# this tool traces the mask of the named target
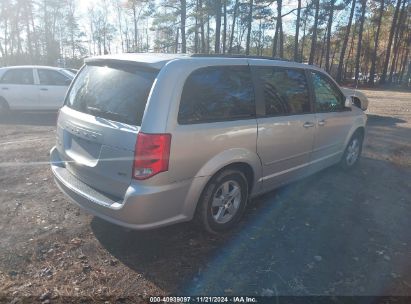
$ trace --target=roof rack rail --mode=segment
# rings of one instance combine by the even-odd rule
[[[253,55],[233,54],[205,54],[198,53],[194,54],[191,54],[190,57],[211,57],[232,58],[261,59],[274,60],[281,61],[294,62],[291,60],[277,57],[261,56]]]

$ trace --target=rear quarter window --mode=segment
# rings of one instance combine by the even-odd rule
[[[250,71],[248,66],[215,66],[198,69],[190,74],[185,83],[182,93],[178,117],[179,124],[188,124],[243,119],[255,117],[255,104],[253,84]]]
[[[24,68],[22,69],[12,69],[5,72],[2,77],[1,82],[1,83],[8,84],[32,85],[34,84],[33,71],[31,68]]]
[[[158,73],[158,70],[150,69],[146,69],[130,64],[125,64],[119,65],[87,65],[83,67],[72,86],[66,100],[66,105],[75,110],[102,118],[134,125],[141,125],[142,118],[150,91],[154,81]]]

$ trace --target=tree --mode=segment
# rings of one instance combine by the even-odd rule
[[[362,41],[364,24],[366,7],[367,0],[361,0],[361,13],[359,31],[357,49],[356,59],[355,68],[355,82],[357,83],[359,79],[360,67],[360,59],[362,48]]]
[[[70,47],[71,51],[71,59],[75,59],[77,55],[76,54],[77,51],[81,56],[84,52],[84,47],[79,39],[85,35],[81,32],[79,27],[78,20],[76,13],[76,4],[74,0],[66,0],[65,19],[64,23],[65,27],[65,32],[66,30],[65,36],[68,36],[64,40],[66,44]]]
[[[331,35],[332,26],[334,14],[334,11],[336,0],[330,0],[329,6],[329,12],[330,10],[327,26],[326,46],[325,63],[325,70],[328,72],[330,72],[330,63]]]
[[[282,58],[284,54],[283,53],[283,41],[282,18],[282,0],[277,0],[277,12],[276,25],[273,42],[272,57],[276,57],[277,55],[277,49],[279,49],[279,57]]]
[[[233,10],[233,18],[231,30],[229,46],[228,51],[230,53],[232,53],[233,42],[234,38],[234,33],[236,21],[239,5],[239,0],[236,0],[235,3]]]
[[[386,83],[398,83],[409,74],[411,18],[409,0],[300,0],[295,1],[295,7],[288,9],[288,4],[281,0],[101,0],[98,5],[88,4],[88,13],[84,14],[80,11],[79,0],[1,0],[0,5],[0,64],[40,64],[81,66],[84,57],[115,52],[173,52],[232,53],[275,56],[317,64],[336,76],[338,82],[345,81],[345,76],[349,74],[359,79],[360,72],[370,76],[369,83],[373,85],[376,75],[384,73]],[[296,26],[283,31],[284,20]],[[334,64],[339,65],[336,72],[333,68]],[[356,20],[357,5],[359,14]]]
[[[199,4],[200,18],[201,36],[201,51],[202,53],[206,53],[205,33],[204,15],[203,2],[203,1],[204,0],[199,0]]]
[[[394,37],[394,56],[392,62],[388,81],[391,83],[393,79],[394,70],[395,70],[397,64],[397,60],[399,55],[401,40],[402,33],[405,26],[404,27],[406,16],[405,5],[407,1],[408,0],[403,0],[403,2],[400,15],[399,16],[399,21],[397,26],[396,29]]]
[[[379,13],[378,18],[376,21],[377,28],[374,39],[374,47],[371,62],[371,67],[370,71],[369,84],[374,85],[375,79],[376,65],[379,42],[381,26],[382,19],[384,11],[384,4],[385,0],[381,0],[380,3]]]
[[[186,4],[186,0],[180,0],[181,9],[180,10],[180,19],[181,19],[180,23],[181,27],[180,27],[182,43],[181,42],[182,48],[182,53],[186,53],[186,11],[187,9]]]
[[[224,55],[226,52],[227,28],[227,0],[223,0],[224,4],[223,5],[223,21],[224,25],[223,30],[223,40],[222,51]]]
[[[381,74],[380,84],[385,84],[387,75],[388,67],[390,60],[392,45],[393,38],[397,24],[398,15],[399,13],[399,9],[401,4],[401,0],[397,0],[397,2],[392,22],[386,51],[386,55],[383,67],[382,76]]]
[[[294,42],[294,61],[300,61],[298,60],[299,44],[299,32],[300,26],[301,4],[301,0],[298,0],[297,14],[296,25],[295,35]],[[332,1],[334,0],[330,0]]]
[[[346,31],[341,49],[338,67],[337,72],[337,76],[336,78],[337,82],[341,82],[342,78],[342,73],[344,62],[345,54],[348,42],[350,36],[350,32],[355,9],[356,1],[357,0],[352,0],[351,8],[350,13],[349,19]]]
[[[142,50],[140,49],[142,49],[141,43],[139,43],[139,31],[138,26],[140,21],[143,16],[145,16],[146,10],[152,8],[150,7],[151,3],[150,0],[128,0],[128,6],[132,13],[132,21],[134,26],[134,30],[133,51],[137,52]],[[171,2],[170,7],[175,7],[174,4],[175,0]],[[107,8],[106,4],[104,7]]]
[[[314,62],[315,53],[317,40],[317,36],[319,11],[319,0],[314,0],[315,8],[315,13],[312,37],[311,42],[311,47],[309,59],[309,64],[313,64]]]
[[[249,0],[249,6],[248,10],[249,10],[247,21],[247,29],[246,48],[246,55],[249,55],[250,51],[250,43],[252,26],[253,12],[253,0]]]
[[[122,20],[123,16],[122,12],[122,8],[120,0],[113,0],[113,4],[116,10],[117,16],[117,23],[119,31],[120,38],[121,44],[121,49],[123,53],[125,51],[125,47],[124,43],[123,34]]]
[[[220,53],[220,45],[221,27],[221,15],[222,5],[221,0],[215,0],[215,4],[214,2],[215,8],[216,21],[215,40],[215,53]]]
[[[401,67],[400,76],[399,80],[401,84],[404,80],[404,75],[407,67],[408,65],[408,74],[406,78],[407,86],[411,75],[411,63],[409,60],[409,54],[411,46],[411,27],[408,27],[409,31],[408,32],[408,36],[407,41],[405,45],[405,52]]]
[[[159,52],[174,52],[178,51],[178,42],[179,34],[181,27],[179,6],[171,6],[171,3],[167,1],[163,1],[160,9],[155,13],[153,20],[152,29],[155,33],[154,42],[154,51]]]

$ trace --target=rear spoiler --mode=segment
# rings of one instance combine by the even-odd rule
[[[159,65],[161,64],[155,63],[155,64],[148,62],[141,62],[137,61],[127,60],[108,58],[101,58],[98,57],[94,58],[87,58],[84,60],[85,64],[92,65],[100,65],[115,66],[119,67],[123,66],[136,66],[147,69],[152,70],[160,70],[164,64]]]

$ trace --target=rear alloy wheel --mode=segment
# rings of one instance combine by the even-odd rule
[[[341,161],[342,166],[347,169],[354,167],[358,162],[359,161],[362,150],[363,136],[358,132],[356,132],[352,137],[349,142],[344,153],[343,157]]]
[[[234,218],[239,209],[241,201],[241,187],[235,180],[230,180],[223,183],[216,191],[212,200],[211,209],[211,214],[213,218],[216,223],[223,224],[228,222]]]
[[[224,170],[213,178],[206,187],[200,199],[197,214],[197,220],[206,231],[213,233],[219,233],[224,232],[232,228],[238,221],[242,215],[248,199],[248,183],[246,178],[242,172],[231,170]]]

